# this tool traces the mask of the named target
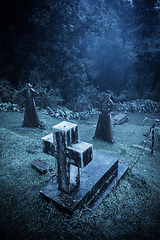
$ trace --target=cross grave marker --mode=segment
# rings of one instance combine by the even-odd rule
[[[93,147],[92,144],[84,142],[78,140],[78,128],[77,124],[72,123],[64,121],[52,127],[52,132],[46,136],[42,138],[43,142],[43,152],[53,156],[56,160],[57,177],[50,180],[48,184],[44,189],[40,191],[42,195],[54,201],[57,206],[67,211],[72,214],[77,208],[81,207],[87,202],[92,209],[97,207],[98,205],[113,187],[119,180],[126,171],[127,167],[119,163],[117,159],[113,158],[101,153],[93,151]]]

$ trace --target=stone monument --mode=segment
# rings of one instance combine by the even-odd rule
[[[26,99],[25,111],[24,116],[23,127],[39,127],[40,123],[36,109],[35,101],[34,100],[34,96],[35,96],[39,93],[33,89],[31,84],[29,83],[28,83],[25,90],[21,92]]]
[[[123,165],[118,163],[118,160],[114,158],[98,152],[93,151],[93,147],[92,144],[84,142],[78,140],[78,128],[77,124],[72,123],[64,121],[52,127],[52,132],[46,136],[42,138],[43,144],[43,152],[53,156],[56,159],[57,177],[51,178],[46,187],[42,191],[41,189],[41,194],[50,199],[59,207],[67,211],[72,214],[77,208],[82,207],[85,203],[89,204],[88,206],[93,208],[97,207],[96,202],[98,205],[126,171],[127,167]]]
[[[96,139],[105,141],[111,143],[113,143],[112,129],[111,118],[109,113],[117,108],[116,107],[116,106],[110,98],[110,94],[104,94],[103,97],[102,101],[97,104],[99,106],[97,106],[100,112],[96,129],[95,133],[93,138]]]

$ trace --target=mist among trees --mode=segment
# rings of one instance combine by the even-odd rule
[[[74,103],[77,107],[81,107],[86,104],[92,104],[100,92],[104,92],[109,91],[115,96],[126,94],[132,98],[149,98],[160,102],[160,0],[117,0],[113,1],[109,0],[55,0],[45,0],[43,1],[1,1],[1,81],[7,80],[16,88],[22,87],[28,82],[40,88],[46,93],[52,94],[62,100],[64,105]]]

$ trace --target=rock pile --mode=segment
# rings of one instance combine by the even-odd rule
[[[20,107],[16,104],[14,104],[9,102],[7,103],[0,103],[0,111],[4,111],[5,112],[10,111],[19,112],[21,108],[22,107]]]
[[[89,111],[77,112],[73,112],[73,111],[68,109],[65,107],[60,107],[60,106],[56,109],[54,109],[54,110],[49,107],[46,108],[48,109],[42,109],[41,112],[43,113],[51,116],[54,117],[61,119],[65,118],[66,120],[73,119],[78,119],[85,120],[92,116],[93,115],[98,114],[98,111],[94,109],[88,110]]]

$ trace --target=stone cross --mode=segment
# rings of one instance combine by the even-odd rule
[[[31,84],[29,83],[28,83],[25,90],[21,92],[26,99],[26,103],[24,116],[23,127],[37,127],[41,124],[40,123],[36,109],[35,101],[34,100],[34,96],[35,96],[39,93],[33,89]]]
[[[43,152],[51,155],[56,158],[57,174],[57,178],[58,188],[69,194],[73,191],[79,186],[80,182],[80,168],[84,168],[88,163],[92,161],[93,157],[93,148],[92,144],[84,142],[78,140],[78,128],[77,124],[75,124],[68,122],[64,121],[52,127],[52,133],[42,138],[43,142]]]
[[[110,98],[110,94],[103,94],[103,96],[102,100],[96,103],[97,107],[101,113],[106,112],[106,113],[110,113],[111,111],[115,110],[116,106]]]
[[[111,143],[113,143],[112,131],[111,126],[111,119],[109,113],[117,108],[116,107],[116,106],[110,98],[110,94],[104,94],[103,97],[102,101],[97,104],[98,107],[101,113],[100,113],[96,129],[94,137],[94,139],[97,139],[105,141]]]

